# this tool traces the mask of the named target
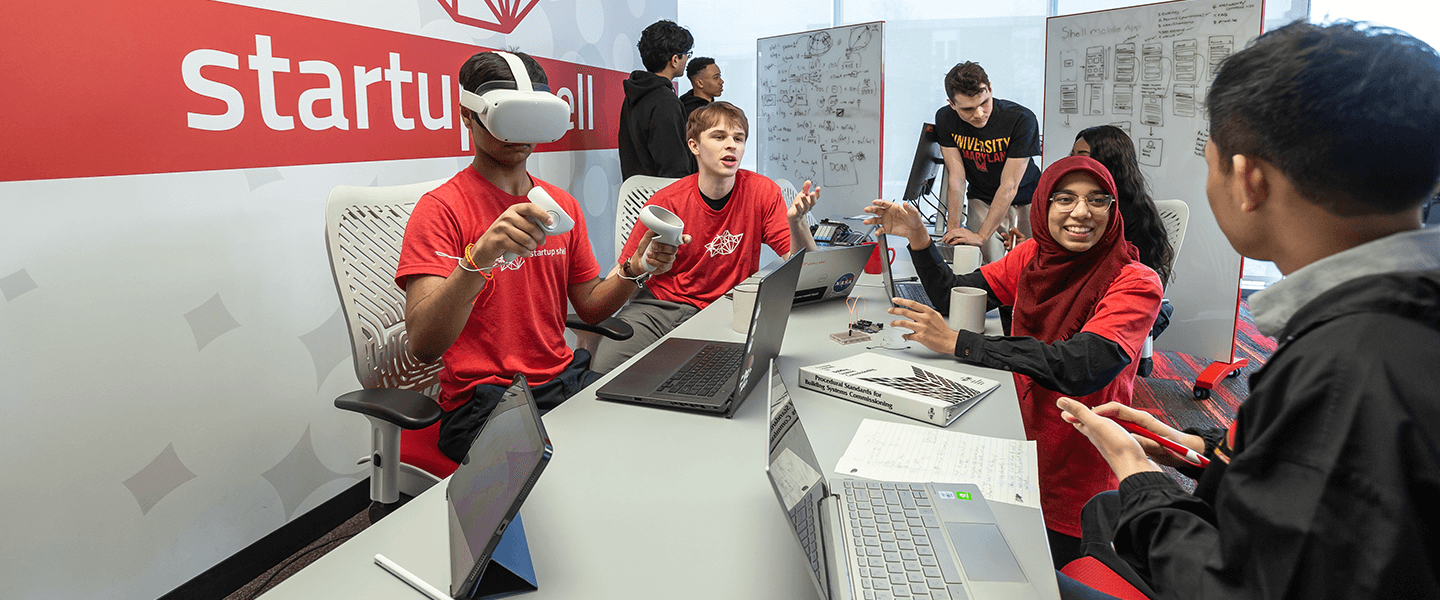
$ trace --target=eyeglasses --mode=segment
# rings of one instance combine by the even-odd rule
[[[1082,198],[1077,195],[1066,192],[1056,192],[1050,196],[1050,204],[1064,213],[1072,212],[1077,206]],[[1114,197],[1107,194],[1092,194],[1083,198],[1091,213],[1106,213],[1114,201]]]
[[[693,55],[693,50],[692,51],[688,51],[682,56],[687,60],[689,60]]]

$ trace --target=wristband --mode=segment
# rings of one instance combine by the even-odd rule
[[[628,276],[629,270],[630,272],[629,265],[630,261],[628,259],[622,263],[621,268],[620,278],[636,283],[637,285],[643,285],[650,277],[652,272],[644,272],[639,275],[633,276]]]

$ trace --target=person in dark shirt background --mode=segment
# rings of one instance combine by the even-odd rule
[[[637,45],[645,70],[635,70],[623,84],[625,97],[620,113],[618,137],[618,147],[623,179],[638,175],[679,178],[693,173],[694,169],[685,140],[686,112],[673,87],[673,79],[684,72],[695,40],[688,30],[669,20],[661,20],[647,27],[642,33]]]
[[[724,82],[719,68],[712,57],[696,57],[690,61],[686,69],[686,74],[693,88],[680,97],[685,110],[685,116],[688,120],[690,114],[696,110],[712,102],[723,93]]]
[[[985,264],[997,260],[1012,243],[1002,241],[1002,236],[1012,240],[1019,234],[1028,237],[1032,234],[1028,206],[1041,173],[1031,157],[1040,155],[1039,125],[1033,112],[1017,103],[995,98],[988,76],[979,63],[965,62],[954,66],[944,78],[948,104],[937,111],[935,119],[937,141],[941,148],[950,191],[947,199],[947,229],[942,242],[980,246]],[[960,211],[962,197],[969,199],[967,211]],[[966,227],[960,225],[963,214]]]

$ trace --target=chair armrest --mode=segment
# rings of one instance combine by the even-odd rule
[[[336,398],[334,404],[338,408],[355,412],[389,422],[407,430],[416,430],[428,427],[440,419],[442,412],[438,403],[427,396],[416,391],[395,389],[365,389],[348,393]]]
[[[627,323],[620,319],[614,317],[608,318],[595,325],[587,323],[574,314],[567,315],[566,326],[574,330],[595,333],[617,341],[627,340],[633,336],[633,328]]]

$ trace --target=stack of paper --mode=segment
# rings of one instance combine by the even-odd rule
[[[977,485],[986,499],[1035,508],[1039,508],[1036,442],[987,437],[926,427],[865,419],[862,423],[846,451],[835,467],[835,472],[843,476],[890,481],[968,483]]]

